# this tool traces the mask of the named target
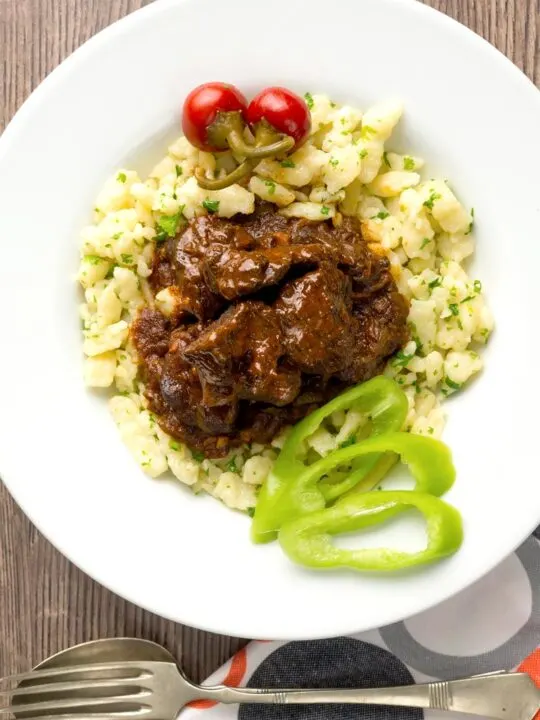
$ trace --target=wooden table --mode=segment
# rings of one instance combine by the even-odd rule
[[[0,483],[0,676],[24,670],[54,652],[70,645],[96,638],[126,635],[144,637],[161,643],[182,659],[188,674],[199,681],[226,660],[244,641],[208,634],[164,620],[117,597],[83,574],[54,549],[27,520]],[[49,72],[90,36],[122,16],[147,4],[153,0],[0,0],[0,99],[0,132],[4,128],[21,103]],[[425,0],[429,4],[450,15],[478,32],[511,58],[536,84],[540,85],[540,0]]]

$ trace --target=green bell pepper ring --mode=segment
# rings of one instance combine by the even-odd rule
[[[352,464],[351,470],[341,482],[333,482],[329,479],[323,479],[319,484],[319,488],[327,502],[330,502],[350,491],[360,490],[365,492],[371,490],[389,471],[394,464],[398,461],[399,457],[394,454],[389,453],[385,455],[368,455],[355,459]]]
[[[407,465],[416,482],[414,490],[418,492],[427,493],[437,496],[443,495],[454,483],[456,474],[450,449],[442,442],[433,438],[404,432],[394,432],[370,437],[354,445],[335,451],[308,467],[302,476],[302,482],[307,484],[314,482],[337,466],[349,463],[356,458],[377,453],[377,457],[381,457],[381,453],[392,453],[398,455],[403,463]]]
[[[340,497],[347,497],[353,494],[370,491],[375,488],[377,484],[383,480],[393,467],[399,460],[399,455],[392,453],[387,453],[379,457],[378,461],[368,473],[357,482],[355,482],[353,487],[349,490],[344,491]],[[320,488],[325,481],[324,480],[319,485]],[[370,459],[369,455],[364,459]],[[350,475],[350,477],[354,475],[356,471]]]
[[[279,532],[279,541],[283,550],[292,561],[311,568],[350,568],[363,571],[396,571],[430,563],[455,553],[461,545],[463,537],[461,516],[455,508],[438,498],[427,494],[409,491],[384,491],[360,494],[341,500],[333,507],[298,518],[283,525]],[[386,521],[411,508],[419,510],[425,517],[427,524],[427,548],[418,552],[405,552],[382,547],[346,550],[336,547],[331,540],[333,535],[365,529]]]
[[[303,460],[304,441],[318,429],[327,417],[337,411],[355,409],[370,416],[372,424],[371,433],[377,435],[400,430],[404,423],[408,410],[407,396],[396,382],[384,376],[378,376],[343,393],[305,418],[294,427],[287,438],[270,474],[263,486],[259,495],[252,525],[252,537],[255,542],[266,542],[275,539],[280,523],[273,517],[281,504],[281,498],[287,487],[298,482],[308,468]],[[360,458],[354,468],[354,477],[335,485],[329,483],[320,488],[313,487],[309,496],[305,495],[302,505],[307,512],[323,508],[328,500],[334,498],[350,489],[368,475],[377,464],[381,456],[376,454]],[[372,486],[377,482],[375,478]]]
[[[348,447],[335,451],[303,470],[296,478],[290,476],[287,482],[282,484],[273,496],[264,495],[264,485],[256,507],[252,529],[254,540],[272,539],[283,524],[300,516],[320,510],[324,507],[324,499],[317,485],[320,479],[338,466],[347,464],[359,457],[375,454],[378,458],[383,453],[397,453],[408,467],[416,481],[414,491],[439,496],[445,493],[452,485],[455,479],[455,470],[449,448],[441,442],[432,438],[400,432],[374,436]]]

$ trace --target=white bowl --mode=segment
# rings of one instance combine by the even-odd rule
[[[540,93],[509,61],[476,35],[439,13],[411,0],[284,0],[246,5],[245,0],[161,0],[121,21],[87,43],[48,78],[22,108],[0,141],[0,232],[3,260],[0,266],[1,349],[0,356],[0,474],[24,511],[58,548],[95,579],[139,605],[180,622],[223,633],[260,638],[312,638],[359,631],[397,621],[440,602],[478,579],[511,552],[540,521],[540,494],[537,473],[539,387],[538,296],[540,249]],[[450,419],[444,438],[453,449],[459,477],[448,498],[464,514],[465,544],[456,557],[426,570],[396,577],[309,573],[292,565],[275,545],[256,547],[249,542],[248,520],[213,501],[192,496],[177,484],[150,480],[139,471],[121,442],[103,399],[86,391],[82,379],[81,341],[74,276],[78,259],[78,231],[88,221],[94,197],[108,174],[130,157],[142,164],[142,149],[158,158],[164,154],[164,137],[178,122],[182,100],[193,86],[214,78],[236,83],[248,94],[269,83],[324,93],[359,106],[399,96],[407,110],[399,143],[428,159],[431,167],[451,179],[459,197],[476,208],[478,248],[476,266],[497,323],[482,377],[449,405]],[[394,535],[405,543],[408,525],[399,526]]]

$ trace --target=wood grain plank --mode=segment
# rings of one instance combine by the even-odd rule
[[[76,568],[50,545],[35,529],[16,506],[4,487],[0,483],[0,676],[24,670],[49,655],[71,645],[93,639],[120,636],[142,637],[160,643],[182,660],[187,673],[196,680],[203,679],[245,643],[240,640],[212,635],[165,620],[151,613],[146,612],[108,591]]]
[[[23,670],[54,652],[73,644],[96,638],[126,635],[147,638],[162,644],[182,660],[189,675],[198,680],[206,676],[242,645],[243,641],[204,633],[165,620],[134,606],[111,593],[90,579],[59,554],[37,531],[25,517],[0,482],[0,676]],[[151,2],[151,0],[0,0],[0,133],[29,94],[54,67],[96,32],[123,16]],[[539,86],[540,82],[540,0],[424,0],[430,5],[470,27],[501,50]]]
[[[540,0],[422,0],[428,5],[446,14],[467,26],[483,37],[511,59],[536,85],[540,87]]]
[[[0,0],[0,52],[2,59],[2,77],[0,81],[0,95],[4,100],[0,118],[0,132],[17,109],[31,92],[44,78],[47,74],[78,47],[99,31],[129,13],[148,4],[153,0]]]

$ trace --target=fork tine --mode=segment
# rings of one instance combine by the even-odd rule
[[[22,673],[0,678],[0,686],[8,684],[18,683],[31,680],[50,679],[67,675],[94,672],[118,672],[122,671],[127,674],[116,679],[127,679],[133,677],[150,677],[150,671],[143,664],[135,662],[107,663],[100,663],[38,670]]]
[[[116,711],[101,712],[95,713],[87,712],[74,714],[72,713],[32,716],[26,720],[80,720],[84,717],[84,720],[129,720],[143,718],[147,712],[140,710],[134,712]],[[10,711],[12,713],[19,711],[15,708]]]
[[[151,706],[145,703],[143,699],[148,697],[152,694],[146,690],[135,694],[90,698],[61,698],[42,701],[23,703],[0,708],[0,715],[20,713],[39,713],[40,719],[45,712],[53,712],[64,709],[73,711],[78,709],[80,713],[87,710],[91,711],[102,706],[111,707],[118,706],[118,713],[123,710],[124,714],[138,712],[142,715],[144,710],[150,710]]]
[[[144,678],[138,677],[128,677],[130,678],[102,679],[85,679],[62,682],[56,682],[17,687],[12,689],[0,690],[0,696],[9,696],[12,698],[40,693],[50,693],[69,692],[81,690],[99,690],[111,687],[116,688],[123,686],[135,685],[144,681]]]

